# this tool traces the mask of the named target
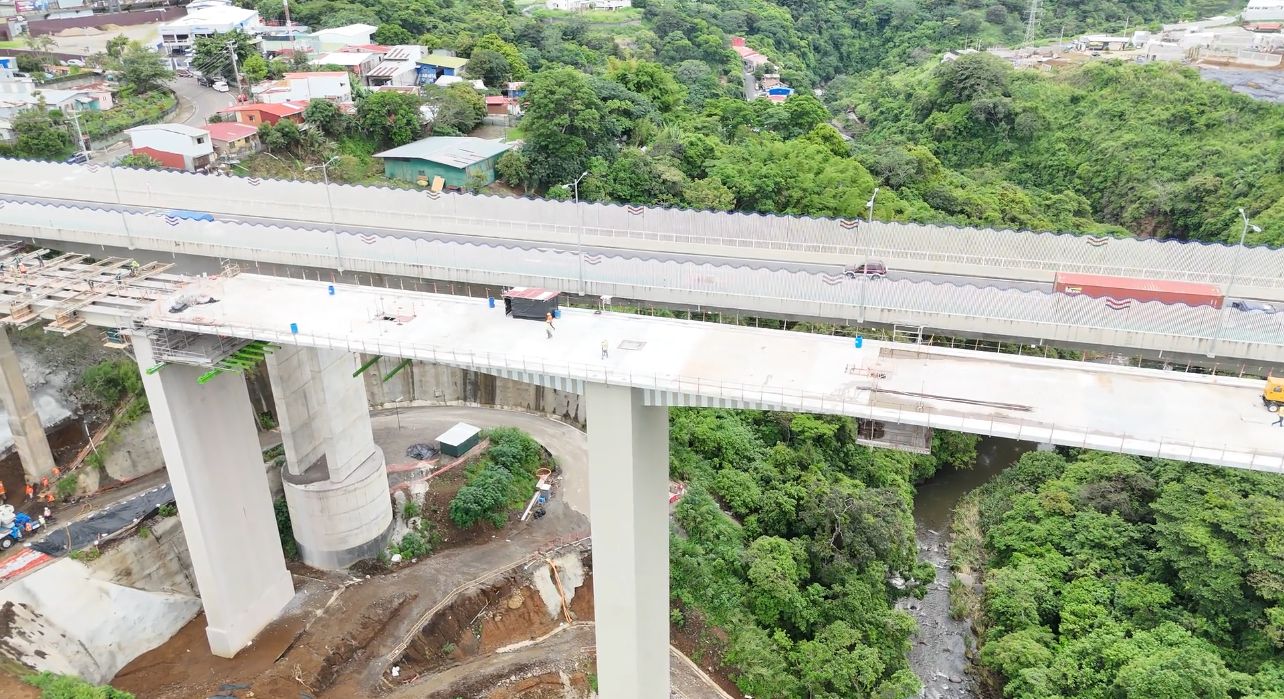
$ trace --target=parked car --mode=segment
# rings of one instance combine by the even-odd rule
[[[205,87],[212,87],[215,81],[208,76],[197,74],[196,79],[199,85]]]
[[[70,164],[81,164],[89,162],[90,156],[87,152],[83,151],[76,153],[65,160],[64,162]]]
[[[65,61],[66,65],[70,66],[79,67],[84,67],[85,65],[84,61],[80,59],[69,59]]]
[[[1248,312],[1271,314],[1276,312],[1276,308],[1271,304],[1264,302],[1240,299],[1231,300],[1231,307],[1236,310]]]
[[[216,92],[225,93],[230,91],[228,83],[224,81],[218,81],[213,84],[212,87]]]
[[[175,71],[176,76],[186,78],[190,78],[195,77],[195,74],[189,69],[184,68]]]
[[[852,279],[862,276],[873,278],[881,278],[886,276],[887,272],[887,268],[882,261],[871,260],[861,264],[848,266],[844,271],[845,276]]]

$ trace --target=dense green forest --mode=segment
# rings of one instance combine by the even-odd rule
[[[722,410],[675,409],[670,411],[672,475],[691,484],[677,509],[671,541],[673,620],[676,625],[726,629],[725,643],[707,634],[743,691],[756,697],[850,699],[854,697],[909,698],[921,688],[905,660],[915,623],[909,615],[891,607],[899,592],[888,582],[893,576],[932,581],[935,568],[917,563],[912,514],[913,484],[946,465],[969,466],[975,458],[975,436],[938,432],[930,457],[855,445],[852,419],[816,415]]]
[[[1237,207],[1245,207],[1265,232],[1249,236],[1250,242],[1281,244],[1284,233],[1284,106],[1256,101],[1199,77],[1195,70],[1166,64],[1135,65],[1114,61],[1096,62],[1047,74],[1012,69],[1004,60],[976,53],[951,62],[847,82],[827,96],[835,107],[854,110],[863,121],[857,152],[885,181],[920,193],[939,208],[955,209],[922,187],[923,169],[914,163],[924,147],[948,166],[972,173],[982,171],[1027,188],[1046,190],[1061,188],[1087,200],[1093,214],[1142,235],[1236,242],[1241,229]]]
[[[985,570],[983,664],[1005,683],[1004,696],[1025,699],[1061,697],[1128,699],[1213,699],[1227,697],[1279,699],[1284,693],[1284,479],[1274,475],[1093,452],[1078,453],[1068,459],[1056,453],[1031,453],[976,492],[958,514],[955,560]]]

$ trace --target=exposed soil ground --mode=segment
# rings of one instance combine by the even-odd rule
[[[723,630],[706,624],[702,615],[692,609],[683,609],[684,622],[681,626],[670,624],[670,643],[698,666],[727,693],[734,697],[743,697],[738,688],[730,678],[734,674],[732,669],[721,663],[721,658],[727,646],[728,636]]]
[[[551,617],[538,592],[528,584],[524,574],[516,573],[497,583],[462,595],[434,616],[433,620],[417,635],[398,662],[404,683],[411,683],[421,676],[432,674],[444,667],[465,662],[519,642],[537,639],[555,630],[567,621],[562,613]],[[593,619],[593,592],[590,573],[586,571],[585,584],[574,590],[569,606],[571,622]]]
[[[481,522],[469,529],[460,529],[453,524],[448,516],[450,503],[467,479],[465,471],[467,465],[461,465],[428,481],[428,491],[424,497],[423,517],[434,524],[441,537],[437,550],[441,551],[474,545],[480,542],[488,541],[504,532],[488,522]],[[509,521],[515,521],[517,515],[511,515]]]

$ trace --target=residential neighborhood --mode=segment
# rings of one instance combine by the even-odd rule
[[[469,57],[415,43],[380,44],[373,40],[378,26],[359,22],[317,29],[301,24],[264,21],[257,10],[222,0],[196,0],[182,12],[147,26],[156,43],[128,39],[144,30],[133,27],[107,44],[104,53],[71,60],[41,61],[40,71],[32,73],[33,56],[0,56],[0,144],[18,142],[14,121],[23,110],[52,110],[60,115],[41,127],[62,131],[66,157],[74,161],[97,160],[197,172],[254,172],[294,161],[299,176],[311,176],[310,167],[349,125],[362,118],[361,103],[383,92],[389,96],[373,99],[409,109],[408,121],[392,142],[371,138],[365,177],[373,181],[445,188],[482,187],[495,181],[495,160],[515,145],[503,137],[520,115],[524,83],[506,69],[488,86],[483,71],[469,71]],[[395,154],[413,151],[417,167]],[[102,113],[102,118],[83,119],[89,113]],[[123,101],[114,100],[116,93],[130,95]],[[325,125],[313,120],[326,114]]]

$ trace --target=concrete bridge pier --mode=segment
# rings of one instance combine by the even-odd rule
[[[597,665],[600,693],[604,699],[669,699],[669,631],[668,487],[669,451],[667,407],[645,407],[640,389],[589,383],[584,386],[587,409]]]
[[[41,478],[50,476],[55,465],[47,437],[21,371],[20,363],[9,339],[7,330],[0,328],[0,374],[4,380],[0,382],[0,396],[8,416],[8,421],[27,483],[34,486],[39,484]],[[18,484],[11,484],[16,492],[9,497],[17,498]]]
[[[268,368],[287,459],[282,479],[294,534],[304,563],[320,569],[337,569],[376,555],[386,546],[394,524],[385,457],[374,441],[363,379],[352,376],[358,367],[358,356],[350,352],[299,347],[283,347],[268,355]]]
[[[207,638],[214,655],[231,658],[277,615],[295,593],[281,550],[265,470],[245,381],[240,375],[222,374],[202,385],[196,382],[205,369],[172,363],[151,375],[144,373],[142,378],[181,519],[207,621]],[[139,367],[153,367],[156,362],[151,342],[140,332],[132,337]]]

